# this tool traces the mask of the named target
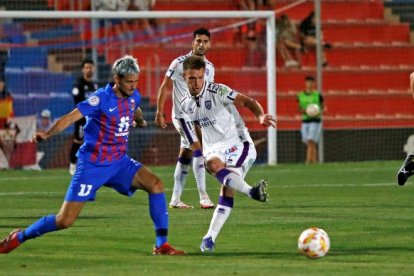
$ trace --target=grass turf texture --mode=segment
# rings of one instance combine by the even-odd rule
[[[369,162],[364,163],[346,163],[309,166],[301,165],[280,165],[275,167],[257,166],[252,168],[246,180],[252,183],[261,178],[268,179],[269,203],[259,203],[238,194],[233,212],[216,242],[216,252],[212,254],[200,254],[199,245],[209,225],[213,210],[201,210],[198,206],[198,195],[192,175],[189,176],[183,199],[186,203],[195,205],[195,209],[189,210],[169,209],[170,219],[170,242],[175,246],[188,252],[187,256],[151,256],[154,239],[153,227],[149,217],[146,193],[139,191],[130,199],[107,188],[99,190],[96,202],[87,204],[80,217],[72,228],[29,241],[8,255],[0,255],[0,274],[21,275],[51,274],[55,275],[82,274],[99,274],[122,275],[126,274],[211,275],[215,274],[260,275],[304,274],[333,275],[412,275],[414,268],[414,179],[409,179],[405,187],[398,187],[394,178],[401,162]],[[58,212],[70,178],[66,170],[48,170],[40,172],[12,171],[0,171],[0,235],[4,236],[15,228],[23,228],[44,215]],[[324,228],[329,234],[331,241],[331,250],[323,259],[311,260],[297,253],[297,239],[301,231],[312,226]],[[171,194],[173,167],[152,167],[153,171],[161,177],[165,183],[168,200]],[[208,177],[208,189],[213,201],[217,202],[219,186],[215,179]]]

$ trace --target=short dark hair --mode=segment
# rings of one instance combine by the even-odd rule
[[[84,58],[86,59],[83,59],[81,64],[81,68],[83,68],[85,64],[90,64],[95,65],[94,61],[93,60],[89,58]]]
[[[211,37],[210,32],[209,33],[208,29],[204,28],[198,28],[200,29],[196,29],[193,33],[193,38],[194,38],[198,35],[205,35],[209,38]]]
[[[205,61],[200,57],[196,56],[190,56],[185,59],[183,63],[183,71],[195,69],[195,70],[204,69],[205,69],[206,65]]]

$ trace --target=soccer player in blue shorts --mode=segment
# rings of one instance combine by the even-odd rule
[[[147,192],[149,196],[149,209],[156,233],[156,243],[152,254],[173,255],[181,255],[186,253],[170,246],[167,240],[168,226],[168,215],[163,182],[144,165],[126,156],[129,130],[134,123],[139,127],[147,126],[140,109],[140,95],[135,88],[137,84],[140,70],[136,59],[131,56],[125,56],[114,62],[112,69],[114,83],[110,83],[104,88],[99,89],[86,100],[78,104],[74,110],[63,116],[45,133],[36,133],[33,138],[33,142],[43,141],[65,129],[70,125],[86,116],[86,124],[84,130],[84,142],[78,152],[77,169],[68,188],[64,202],[58,214],[44,216],[24,230],[15,230],[0,243],[0,253],[8,253],[26,241],[50,232],[66,229],[74,223],[84,206],[86,201],[94,201],[97,190],[104,185],[111,187],[123,195],[131,196],[137,188]]]

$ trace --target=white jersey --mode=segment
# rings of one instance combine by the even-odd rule
[[[172,114],[172,118],[175,118],[175,115],[180,113],[179,107],[182,100],[186,97],[188,92],[188,88],[186,83],[183,77],[183,63],[186,58],[193,55],[192,51],[185,55],[179,57],[173,60],[167,71],[166,76],[173,81],[173,90],[172,95],[173,103]],[[204,57],[205,64],[206,62],[205,78],[207,81],[212,82],[214,81],[215,70],[213,64]]]
[[[198,96],[191,96],[188,92],[186,97],[181,103],[180,108],[184,114],[188,116],[191,120],[200,126],[202,137],[203,152],[206,154],[213,151],[222,150],[243,141],[238,132],[234,115],[229,110],[229,106],[231,106],[238,93],[225,85],[211,82],[205,81],[204,86]]]

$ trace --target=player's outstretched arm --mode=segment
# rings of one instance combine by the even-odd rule
[[[72,124],[77,121],[83,117],[82,113],[76,108],[74,110],[58,119],[46,132],[37,132],[32,138],[32,142],[36,143],[42,141],[43,141],[56,134],[62,131]]]
[[[154,121],[157,126],[164,129],[168,126],[165,122],[164,115],[164,107],[166,99],[168,92],[172,90],[173,82],[171,79],[166,76],[163,81],[159,89],[157,97],[157,109],[155,119]]]
[[[410,89],[412,93],[414,99],[414,73],[413,71],[410,75]]]
[[[240,93],[235,97],[234,104],[238,107],[247,107],[258,119],[261,125],[268,127],[276,127],[276,119],[270,114],[265,114],[263,109],[261,105],[255,100]]]

